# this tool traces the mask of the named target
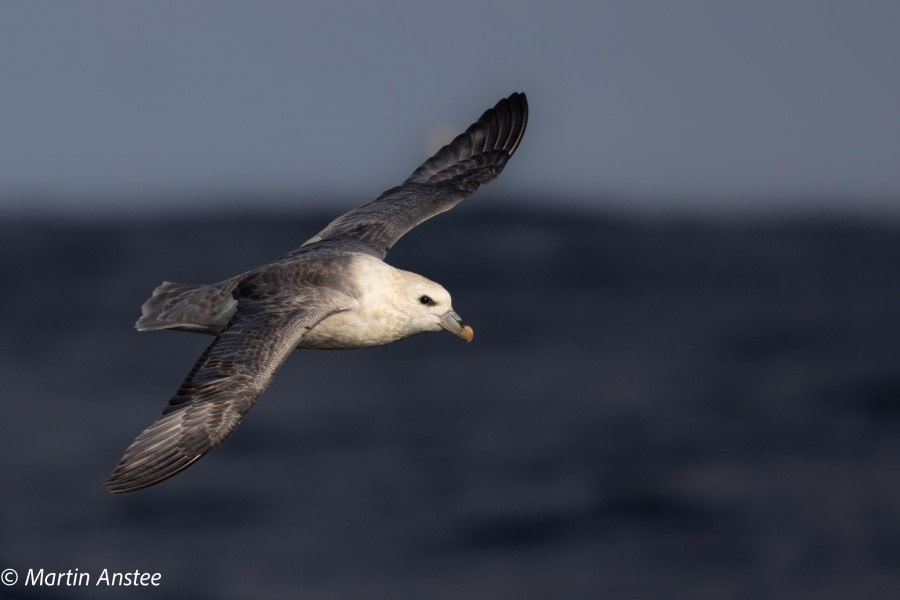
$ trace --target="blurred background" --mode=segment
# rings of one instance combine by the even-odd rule
[[[6,417],[0,421],[0,566],[21,573],[3,597],[308,598],[894,598],[900,588],[900,316],[900,168],[900,6],[893,2],[644,2],[541,3],[50,2],[0,4],[0,275],[5,283],[0,360]],[[101,484],[133,437],[156,418],[210,338],[185,333],[133,331],[141,304],[160,281],[214,282],[270,261],[316,233],[330,219],[402,181],[420,162],[509,92],[526,91],[532,112],[524,141],[502,176],[456,209],[409,233],[387,261],[445,284],[476,336],[473,344],[434,334],[364,351],[294,353],[260,402],[229,441],[177,478],[133,495],[110,496]],[[152,590],[88,588],[38,589],[22,584],[27,569],[161,572],[163,585]]]

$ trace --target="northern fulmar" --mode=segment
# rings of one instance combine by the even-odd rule
[[[418,167],[401,185],[385,191],[377,198],[337,218],[303,245],[268,264],[210,286],[163,282],[143,305],[136,329],[140,331],[171,329],[216,335],[192,368],[158,420],[143,431],[127,449],[105,483],[112,493],[130,492],[154,485],[184,470],[229,436],[267,387],[286,358],[294,348],[330,349],[359,348],[383,345],[421,333],[446,330],[470,342],[474,332],[452,308],[451,297],[444,287],[419,275],[391,267],[382,260],[396,241],[415,226],[452,207],[498,176],[519,145],[526,127],[528,112],[525,94],[515,93],[499,101],[464,132]]]

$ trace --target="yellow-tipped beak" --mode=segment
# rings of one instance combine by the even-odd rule
[[[465,324],[459,316],[454,311],[450,310],[440,316],[440,321],[443,328],[456,335],[470,343],[474,337],[474,331],[469,325]]]

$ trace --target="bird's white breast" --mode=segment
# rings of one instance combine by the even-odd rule
[[[362,255],[355,258],[350,274],[358,291],[358,303],[356,307],[330,315],[305,335],[298,347],[320,349],[339,349],[362,348],[387,344],[414,334],[408,317],[398,308],[395,269],[376,258]]]

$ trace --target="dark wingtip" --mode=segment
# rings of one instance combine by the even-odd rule
[[[506,151],[507,156],[512,156],[515,152],[524,135],[528,119],[528,105],[526,95],[522,92],[516,92],[500,100],[491,108],[485,111],[479,119],[468,128],[466,132],[457,137],[449,146],[453,145],[460,138],[475,131],[487,128],[497,128],[499,135],[491,147],[484,150]]]
[[[457,182],[470,193],[480,185],[494,178],[501,172],[507,161],[516,151],[524,135],[528,119],[528,103],[524,93],[516,92],[499,101],[463,132],[439,150],[412,173],[405,183],[439,183],[452,180]]]
[[[518,147],[524,135],[528,119],[528,106],[527,97],[524,92],[516,92],[500,100],[493,108],[486,111],[476,124],[477,125],[484,120],[489,120],[494,118],[491,113],[496,113],[501,120],[507,119],[510,123],[509,132],[505,142],[500,147],[508,152],[509,157],[513,155]]]
[[[194,457],[178,457],[174,460],[170,457],[168,461],[149,465],[144,468],[137,468],[132,464],[126,462],[125,458],[118,464],[104,483],[105,486],[110,493],[117,494],[132,492],[150,487],[172,477],[184,470],[203,456],[199,455]]]
[[[125,451],[118,463],[105,482],[106,488],[112,493],[122,493],[136,491],[154,485],[179,473],[194,463],[213,447],[205,430],[192,431],[183,427],[182,423],[187,413],[184,407],[163,416],[137,436]]]

